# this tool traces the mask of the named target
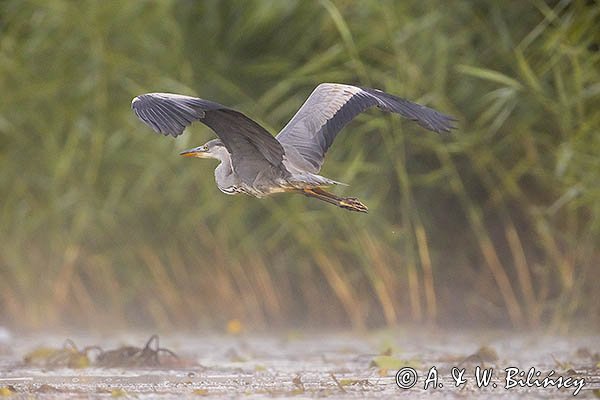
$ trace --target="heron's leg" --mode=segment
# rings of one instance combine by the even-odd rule
[[[320,199],[329,203],[348,210],[367,213],[369,209],[361,202],[356,198],[349,197],[345,198],[339,197],[320,188],[314,188],[310,189],[304,189],[303,192],[306,196],[313,197]]]
[[[320,200],[324,201],[337,206],[340,206],[339,200],[336,199],[331,197],[320,194],[315,192],[314,189],[304,189],[300,191],[306,196],[316,198]]]
[[[340,207],[355,211],[368,213],[368,207],[362,203],[358,198],[352,197],[339,197],[320,188],[314,188],[313,191],[324,196],[326,196],[336,200],[340,202]]]

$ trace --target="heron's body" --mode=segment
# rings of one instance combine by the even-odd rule
[[[320,84],[296,114],[275,138],[258,124],[241,113],[216,103],[193,97],[163,93],[151,93],[138,96],[132,102],[132,107],[139,118],[156,131],[165,135],[179,136],[194,120],[199,120],[215,131],[220,139],[213,139],[202,146],[180,153],[185,156],[218,159],[220,163],[215,170],[215,179],[218,187],[223,193],[231,194],[243,193],[260,198],[274,193],[287,192],[298,192],[353,211],[367,212],[367,208],[358,199],[338,197],[321,189],[339,183],[318,174],[323,163],[326,152],[337,134],[352,118],[369,107],[376,106],[385,111],[394,112],[411,119],[428,129],[437,132],[449,132],[453,119],[434,110],[391,95],[378,90],[339,84]]]
[[[221,161],[215,170],[215,180],[219,189],[224,193],[232,195],[242,193],[261,198],[271,194],[334,185],[340,183],[319,175],[306,172],[302,167],[302,162],[298,155],[294,154],[294,150],[288,146],[283,146],[285,152],[282,164],[283,168],[269,168],[258,173],[254,181],[247,183],[240,179],[235,172],[231,162],[231,158],[224,146],[216,150],[220,153],[216,158]]]

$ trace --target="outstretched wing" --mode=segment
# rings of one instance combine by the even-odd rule
[[[449,131],[453,128],[452,123],[454,119],[435,110],[389,94],[379,90],[332,83],[323,83],[316,87],[309,97],[290,121],[276,137],[282,144],[292,145],[313,168],[312,172],[317,173],[322,166],[326,152],[331,145],[339,131],[358,114],[371,107],[376,106],[384,111],[397,113],[406,118],[413,120],[426,129],[440,133]]]
[[[257,123],[243,114],[219,104],[198,98],[168,93],[150,93],[141,95],[133,99],[132,108],[139,119],[159,133],[176,137],[183,133],[184,129],[194,121],[198,120],[211,128],[221,140],[231,155],[233,167],[240,176],[246,175],[248,181],[252,180],[253,176],[248,176],[246,166],[252,164],[252,170],[259,170],[270,166],[281,167],[284,151],[281,145],[273,136]]]

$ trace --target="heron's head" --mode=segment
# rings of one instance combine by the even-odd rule
[[[183,151],[179,154],[185,157],[208,158],[212,158],[222,160],[224,155],[227,151],[220,139],[213,139],[201,146]]]

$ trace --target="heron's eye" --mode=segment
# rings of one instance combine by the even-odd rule
[[[206,145],[202,147],[204,148],[203,149],[204,151],[208,151],[208,146]]]

